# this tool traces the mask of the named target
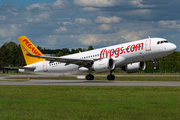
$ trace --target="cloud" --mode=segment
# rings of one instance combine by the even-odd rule
[[[101,7],[108,7],[116,5],[115,4],[115,0],[74,0],[74,4],[81,6],[86,6]]]
[[[38,4],[33,4],[25,8],[29,11],[30,10],[36,9],[45,10],[50,10],[49,5],[51,4],[41,3],[36,3]]]
[[[64,33],[68,31],[66,27],[64,27],[60,26],[59,28],[55,30],[55,33]]]
[[[114,16],[112,17],[110,17],[98,16],[95,21],[97,23],[119,23],[122,19],[122,18]]]
[[[50,3],[41,3],[33,4],[25,8],[28,10],[38,9],[47,11],[53,9],[59,9],[64,8],[64,2],[61,0],[57,0],[56,2]]]
[[[175,29],[179,29],[180,27],[180,20],[174,21],[173,19],[172,21],[168,20],[166,21],[159,21],[159,25],[165,28]]]
[[[48,12],[44,12],[46,13],[40,13],[39,15],[31,16],[32,17],[29,16],[26,18],[27,22],[45,22],[50,19],[49,15],[50,16]]]
[[[4,15],[0,15],[0,20],[6,20],[6,17]]]
[[[156,37],[161,37],[166,38],[178,45],[180,45],[179,41],[180,37],[179,30],[180,32],[180,15],[178,10],[179,8],[180,1],[170,1],[166,0],[162,1],[134,0],[67,0],[56,0],[55,2],[49,3],[40,3],[32,4],[28,6],[24,7],[25,6],[17,7],[12,2],[8,2],[0,7],[0,41],[2,44],[6,40],[10,40],[14,41],[18,43],[17,37],[22,35],[26,35],[35,45],[45,46],[44,47],[52,49],[65,47],[70,48],[82,47],[86,47],[89,45],[93,45],[93,47],[97,48],[105,46],[118,44],[123,42],[132,41],[139,39],[147,38],[147,36]]]
[[[95,35],[88,34],[79,36],[80,37],[79,41],[83,43],[81,44],[88,45],[92,45],[99,44],[101,42],[106,42],[107,40],[103,38],[102,39],[102,35]]]
[[[98,8],[90,7],[84,7],[83,10],[86,11],[98,11],[99,9]]]
[[[65,8],[65,4],[66,0],[62,1],[64,0],[57,0],[57,1],[51,4],[51,8],[56,9],[61,9]]]
[[[100,30],[104,31],[108,31],[112,29],[111,25],[110,25],[103,24],[99,26]]]
[[[14,37],[18,32],[18,30],[17,25],[13,24],[9,25],[5,27],[0,27],[0,36],[4,38],[9,37],[7,38],[11,37]]]
[[[63,22],[64,25],[71,24],[73,23],[71,22]],[[59,22],[58,23],[59,25]]]
[[[64,4],[62,0],[57,0],[56,2],[52,3],[52,6],[60,6],[64,5]]]
[[[82,18],[77,18],[76,17],[75,22],[78,22],[82,24],[87,23],[91,23],[91,20],[86,19]]]
[[[122,39],[123,38],[127,41],[134,41],[142,39],[143,36],[146,35],[147,35],[146,38],[147,36],[148,38],[148,33],[150,33],[150,31],[149,30],[139,31],[131,31],[123,30],[118,33],[121,35]]]
[[[123,7],[121,6],[128,7],[137,7],[141,8],[148,7],[152,7],[155,5],[144,5],[142,4],[143,0],[74,0],[74,4],[79,5],[77,6],[90,7],[108,7],[119,6]]]

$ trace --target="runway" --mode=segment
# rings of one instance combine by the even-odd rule
[[[151,81],[94,81],[78,80],[26,80],[28,81],[20,80],[9,80],[7,81],[0,81],[0,85],[17,86],[180,86],[180,82],[167,82]]]
[[[26,79],[7,79],[6,80],[7,76],[4,77],[0,77],[0,86],[180,86],[180,82],[162,81],[99,81],[93,80],[95,81],[79,80],[50,80],[52,79],[46,80],[41,80],[41,77],[40,80],[33,80],[33,79],[32,75],[30,80]],[[17,77],[19,77],[18,75]]]
[[[5,81],[0,81],[0,85],[3,86],[35,86],[180,86],[180,82],[167,82],[151,81],[94,81],[78,80],[7,80]]]

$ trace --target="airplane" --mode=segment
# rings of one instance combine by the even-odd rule
[[[65,56],[59,57],[54,57],[44,56],[31,42],[26,36],[19,36],[18,39],[27,65],[23,67],[13,67],[19,69],[19,72],[25,73],[36,74],[53,75],[66,76],[76,74],[85,73],[89,73],[86,76],[86,80],[93,80],[94,76],[90,73],[94,72],[100,73],[103,72],[109,72],[111,73],[107,76],[107,80],[114,80],[115,76],[111,74],[116,68],[120,68],[128,73],[133,73],[145,70],[146,66],[145,61],[152,60],[154,65],[154,69],[157,70],[157,68],[155,60],[162,57],[166,56],[174,52],[177,48],[175,44],[169,42],[163,38],[152,38],[148,37],[148,38],[136,41],[110,46],[89,51],[81,52]]]

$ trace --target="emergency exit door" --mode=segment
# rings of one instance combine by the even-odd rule
[[[46,72],[48,71],[47,67],[48,61],[44,61],[43,64],[43,71]]]
[[[147,39],[145,43],[146,45],[145,49],[146,47],[146,51],[150,51],[151,49],[151,40],[149,39],[148,41]]]

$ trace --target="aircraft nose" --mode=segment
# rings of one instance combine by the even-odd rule
[[[174,51],[178,48],[177,47],[175,44],[171,43],[172,44],[168,47],[173,51]]]

